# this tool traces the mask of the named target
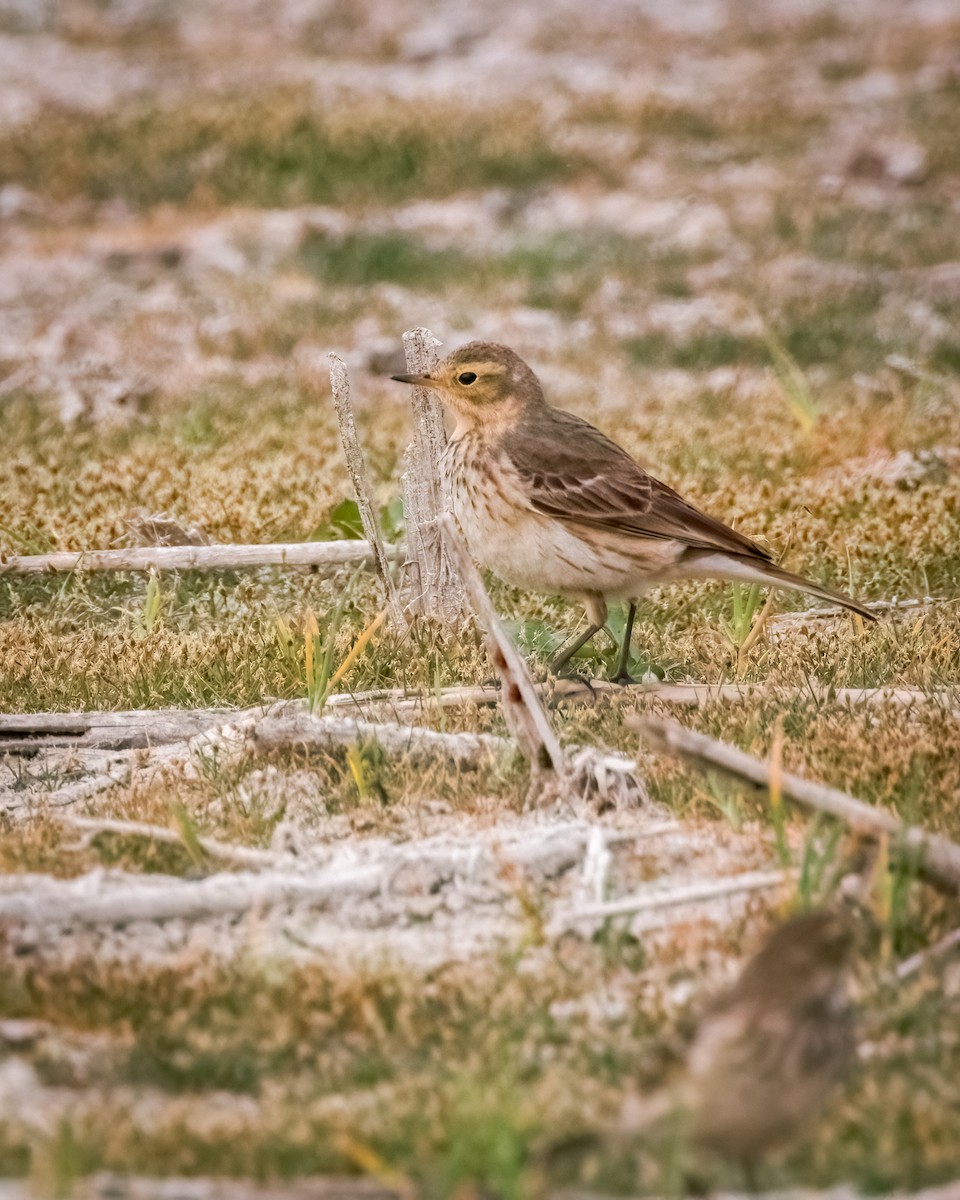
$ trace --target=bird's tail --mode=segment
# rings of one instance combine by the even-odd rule
[[[814,582],[804,577],[786,570],[775,563],[750,556],[712,552],[699,557],[688,564],[695,567],[695,572],[708,577],[778,586],[809,594],[823,600],[843,606],[868,620],[877,620],[876,614],[846,594]]]

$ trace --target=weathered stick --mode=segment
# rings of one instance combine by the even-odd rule
[[[251,712],[260,713],[263,709],[239,710],[213,708],[194,710],[167,709],[62,713],[0,714],[0,752],[20,753],[63,747],[113,749],[135,749],[188,740],[219,722],[239,719]]]
[[[534,770],[549,770],[560,773],[568,768],[562,750],[544,710],[526,664],[503,627],[490,601],[478,571],[452,516],[445,513],[438,518],[445,543],[468,598],[483,631],[492,663],[501,680],[500,699],[505,722]]]
[[[460,881],[484,881],[509,894],[513,885],[502,876],[506,864],[534,874],[553,878],[578,864],[590,835],[590,826],[580,822],[514,838],[504,838],[492,830],[487,838],[426,839],[419,843],[375,848],[375,857],[358,861],[356,847],[346,847],[321,866],[311,862],[285,864],[261,871],[222,872],[200,880],[111,874],[95,871],[67,881],[44,876],[18,877],[14,883],[0,879],[0,918],[55,927],[137,921],[195,920],[265,908],[305,906],[335,912],[361,897],[387,896],[404,867],[415,867],[416,889],[407,884],[402,894],[433,894]]]
[[[87,774],[83,778],[48,791],[0,789],[0,809],[7,817],[20,820],[37,813],[54,815],[61,808],[89,798],[116,787],[129,783],[133,773],[132,764],[128,761],[114,763],[110,770],[102,770]]]
[[[957,603],[953,597],[920,597],[866,602],[865,607],[878,614],[895,613],[901,611],[912,611]],[[788,626],[813,620],[838,618],[849,614],[849,610],[840,606],[830,606],[797,611],[781,612],[770,617],[768,623],[770,627]]]
[[[444,755],[462,764],[473,764],[511,749],[508,740],[490,734],[470,733],[444,733],[421,727],[387,723],[376,723],[344,717],[317,716],[306,713],[298,713],[288,716],[265,717],[255,725],[251,735],[252,744],[259,753],[290,747],[314,750],[327,750],[350,745],[363,740],[377,741],[387,752],[403,755]]]
[[[385,604],[394,620],[398,622],[403,618],[397,591],[394,584],[367,478],[365,463],[357,432],[351,398],[349,378],[345,364],[339,356],[331,352],[328,356],[330,361],[329,374],[334,405],[336,410],[345,459],[357,499],[359,513],[363,529],[372,552],[373,567],[381,583]]]
[[[441,403],[430,389],[415,387],[410,390],[414,419],[414,438],[404,455],[402,479],[407,533],[408,607],[415,615],[426,618],[439,618],[447,624],[456,624],[467,616],[461,584],[449,560],[437,524],[440,513],[449,509],[449,498],[444,494],[439,465],[446,442]],[[418,328],[404,334],[403,340],[408,370],[414,374],[427,374],[436,366],[438,342],[428,329]]]
[[[639,893],[610,902],[587,905],[558,913],[550,923],[552,932],[559,933],[582,920],[604,920],[611,917],[629,915],[682,905],[706,902],[730,896],[779,887],[790,881],[793,873],[783,870],[745,872],[737,875],[671,887],[650,887]]]
[[[781,688],[763,684],[732,683],[728,684],[644,684],[630,690],[629,694],[673,704],[688,705],[701,707],[712,702],[735,702],[758,697],[781,698],[809,697],[825,703],[831,702],[852,705],[893,705],[909,708],[921,704],[942,704],[956,700],[956,690],[946,689],[930,692],[918,688],[900,687],[857,688],[844,687],[831,689],[805,685],[801,688]],[[607,688],[614,692],[623,692],[619,685],[604,685],[603,681],[594,681],[593,687]],[[960,708],[955,708],[955,715],[960,716]]]
[[[803,809],[825,813],[843,822],[857,835],[870,839],[889,837],[891,854],[915,864],[921,876],[933,884],[953,894],[960,892],[960,846],[944,837],[904,823],[894,815],[874,807],[844,792],[786,772],[779,772],[779,785],[782,795]],[[729,744],[685,728],[675,722],[648,717],[632,717],[626,722],[639,732],[655,751],[682,758],[702,769],[719,769],[767,789],[771,780],[771,766]]]
[[[907,687],[848,688],[775,687],[762,683],[699,684],[695,683],[620,685],[598,677],[580,683],[573,680],[552,681],[547,684],[533,683],[538,696],[548,694],[555,701],[595,700],[598,695],[656,701],[668,704],[702,707],[713,702],[742,702],[758,697],[774,700],[808,697],[827,703],[914,708],[926,704],[949,706],[957,701],[956,689],[925,690]],[[497,687],[459,685],[428,692],[397,688],[354,693],[337,693],[328,699],[327,706],[364,708],[381,704],[394,706],[399,711],[422,709],[433,706],[444,707],[495,705],[501,697]],[[570,696],[558,693],[560,683],[571,685]],[[960,706],[951,710],[960,719]]]
[[[186,740],[220,722],[265,714],[259,707],[239,710],[217,708],[189,710],[168,709],[62,713],[0,714],[0,753],[19,754],[64,747],[114,749],[142,748]],[[669,704],[700,707],[715,702],[740,702],[762,695],[774,700],[802,695],[843,704],[892,705],[910,709],[926,704],[951,704],[955,694],[948,689],[930,692],[909,687],[819,689],[771,689],[766,684],[645,684],[630,688],[601,679],[589,680],[589,691],[599,694],[656,701]],[[390,706],[396,715],[428,710],[433,707],[492,706],[500,702],[502,694],[498,687],[475,685],[420,692],[397,688],[351,693],[335,693],[326,700],[325,709],[355,708],[361,711],[376,706]],[[557,682],[531,684],[536,695],[556,694]],[[283,708],[287,713],[295,706],[289,701]],[[960,718],[960,708],[951,709],[955,716]]]
[[[960,946],[960,929],[954,929],[936,942],[913,955],[899,964],[896,970],[896,976],[898,980],[907,979],[916,974],[927,964],[935,961]]]
[[[361,540],[242,545],[220,545],[141,547],[101,550],[55,552],[50,554],[0,557],[0,575],[63,572],[198,570],[246,569],[266,566],[332,568],[371,560],[373,553],[369,542]],[[383,548],[387,558],[397,558],[399,553],[396,547],[388,545]]]
[[[184,845],[184,839],[177,830],[147,823],[105,818],[86,818],[63,812],[56,812],[55,819],[61,824],[82,833],[86,843],[103,832],[128,837],[138,837],[167,844]],[[279,855],[267,850],[226,843],[214,838],[201,835],[196,838],[197,845],[212,858],[254,867],[276,865]]]

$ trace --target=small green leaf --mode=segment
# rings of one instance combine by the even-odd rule
[[[396,497],[381,508],[379,516],[382,535],[388,541],[395,541],[402,533],[405,527],[405,517],[403,501],[401,497]]]
[[[357,540],[365,538],[357,502],[349,498],[344,498],[332,510],[326,523],[317,527],[310,536],[311,541]]]

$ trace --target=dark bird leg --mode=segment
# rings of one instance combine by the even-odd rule
[[[551,665],[550,669],[555,675],[559,675],[561,671],[567,664],[573,655],[579,651],[598,632],[603,628],[603,622],[593,623],[565,649],[558,655]]]
[[[612,678],[611,682],[627,685],[636,682],[626,669],[629,661],[633,626],[637,609],[636,601],[630,601],[625,626],[622,645],[620,651],[616,673]]]

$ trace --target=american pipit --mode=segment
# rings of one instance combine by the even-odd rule
[[[744,968],[736,983],[704,1016],[688,1056],[686,1078],[679,1094],[688,1114],[690,1133],[695,1143],[751,1167],[768,1152],[793,1140],[819,1114],[834,1088],[851,1068],[855,1049],[853,1012],[846,983],[854,938],[853,926],[844,914],[823,910],[797,916],[778,927]]]
[[[847,914],[818,909],[794,918],[776,928],[742,970],[735,984],[715,1000],[702,1017],[678,1079],[652,1094],[627,1096],[617,1123],[601,1131],[584,1132],[548,1145],[543,1159],[553,1165],[606,1148],[615,1149],[639,1136],[647,1144],[683,1143],[717,1154],[743,1166],[751,1182],[756,1164],[772,1151],[784,1147],[804,1132],[823,1110],[832,1092],[850,1071],[856,1048],[853,1007],[848,992],[848,976],[854,941],[854,926]]]
[[[532,591],[576,597],[584,602],[590,626],[558,656],[552,667],[557,672],[606,623],[608,598],[630,601],[616,678],[625,681],[637,597],[653,584],[688,578],[718,578],[786,587],[839,603],[868,618],[873,615],[854,599],[780,568],[761,546],[688,503],[677,492],[645,472],[625,450],[583,419],[548,404],[536,375],[515,352],[499,344],[473,342],[454,352],[427,375],[394,375],[395,380],[436,389],[457,420],[442,461],[453,511],[477,560],[507,582]]]

